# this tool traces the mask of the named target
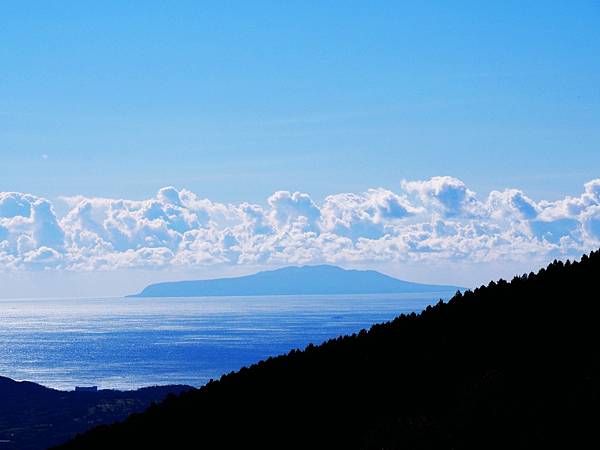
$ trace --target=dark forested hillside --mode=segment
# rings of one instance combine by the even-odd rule
[[[599,367],[598,326],[600,267],[600,252],[595,252],[576,263],[556,262],[538,272],[514,278],[511,282],[499,281],[455,297],[446,304],[440,303],[418,315],[402,316],[358,334],[268,360],[213,381],[201,389],[172,398],[142,414],[133,415],[122,424],[96,428],[61,448],[68,449],[165,448],[230,448],[505,449],[548,448],[562,444],[566,448],[598,448]]]
[[[0,449],[29,450],[45,449],[50,445],[58,444],[93,426],[123,420],[131,413],[144,411],[151,403],[161,401],[169,394],[177,394],[193,388],[189,386],[177,385],[149,387],[131,391],[103,390],[91,392],[62,391],[48,388],[32,382],[20,382],[4,377],[0,377]]]

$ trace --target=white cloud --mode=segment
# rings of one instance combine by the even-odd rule
[[[293,226],[301,223],[312,230],[316,227],[316,222],[320,216],[320,210],[313,202],[308,194],[297,192],[291,193],[287,191],[277,191],[268,199],[268,203],[271,208],[270,216],[276,226]]]
[[[4,192],[0,194],[0,217],[12,218],[16,216],[29,217],[31,213],[31,206],[35,199],[36,198],[30,195],[12,192]]]
[[[381,189],[371,189],[362,194],[354,194],[350,193],[330,195],[326,198],[321,210],[321,229],[342,236],[349,237],[354,240],[361,238],[376,239],[380,238],[386,234],[386,227],[395,225],[400,219],[405,219],[423,210],[411,205],[405,195],[399,195],[391,191],[379,188]]]
[[[188,190],[166,187],[159,190],[155,197],[140,201],[77,196],[62,199],[69,207],[68,213],[58,218],[51,202],[33,195],[11,192],[0,193],[0,259],[4,271],[35,270],[39,269],[81,271],[133,268],[154,269],[177,268],[186,269],[224,264],[229,266],[319,263],[324,262],[345,264],[398,263],[412,264],[468,261],[474,263],[539,261],[553,257],[571,257],[600,246],[600,178],[586,183],[580,196],[551,201],[534,201],[521,191],[513,189],[492,192],[485,198],[480,198],[460,180],[450,177],[435,177],[428,180],[402,182],[398,192],[380,188],[360,193],[341,193],[328,196],[319,205],[307,193],[278,191],[268,198],[264,206],[246,203],[224,204],[205,199]]]
[[[486,203],[486,207],[490,216],[496,219],[520,220],[524,219],[529,220],[536,218],[539,213],[539,208],[535,202],[525,195],[522,191],[514,189],[507,189],[501,192],[497,191],[491,192]]]
[[[600,205],[599,204],[588,207],[581,215],[581,218],[586,235],[591,239],[595,241],[600,244]]]
[[[476,198],[476,194],[468,188],[461,180],[447,176],[435,177],[425,181],[403,181],[402,186],[404,190],[410,193],[416,194],[425,205],[440,213],[445,217],[467,217],[475,215],[479,212],[481,206]]]

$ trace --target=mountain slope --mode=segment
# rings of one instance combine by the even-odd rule
[[[199,389],[168,400],[117,425],[96,428],[65,445],[62,449],[181,448],[215,449],[220,448],[469,449],[600,448],[597,413],[600,402],[598,328],[600,264],[600,251],[575,263],[556,262],[536,273],[514,278],[510,283],[499,281],[455,297],[446,304],[441,302],[418,315],[402,316],[358,334],[336,339],[257,364],[226,376]]]
[[[145,388],[133,391],[102,390],[95,392],[60,391],[29,382],[18,382],[6,377],[0,377],[0,448],[24,450],[33,449],[44,449],[51,445],[60,443],[93,426],[125,419],[130,413],[143,411],[153,402],[161,401],[169,394],[177,394],[193,388],[189,386],[161,386]]]
[[[457,287],[420,284],[396,279],[375,271],[347,270],[335,266],[325,265],[317,266],[288,267],[241,277],[204,280],[159,283],[148,286],[140,293],[132,297],[179,297],[202,296],[239,296],[274,295],[307,295],[368,294],[424,292],[456,291]]]

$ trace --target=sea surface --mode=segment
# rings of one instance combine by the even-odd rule
[[[418,312],[442,298],[448,299],[454,293],[439,293],[379,295],[161,298],[36,299],[0,300],[0,375],[15,379],[32,381],[51,387],[68,390],[80,385],[96,385],[102,388],[129,389],[162,384],[185,384],[200,386],[211,379],[273,355],[285,353],[294,348],[303,348],[310,343],[318,344],[332,337],[357,332],[374,324],[390,320],[401,313]]]

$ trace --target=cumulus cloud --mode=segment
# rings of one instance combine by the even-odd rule
[[[472,191],[459,179],[447,176],[440,176],[424,181],[404,181],[402,184],[403,189],[410,193],[416,194],[425,205],[440,213],[444,217],[463,217],[474,216],[479,212],[480,204],[477,199],[475,192]]]
[[[394,225],[400,220],[414,215],[422,210],[410,204],[407,198],[385,189],[370,189],[366,193],[360,194],[347,193],[331,195],[326,198],[321,209],[321,229],[342,236],[349,237],[354,240],[361,238],[374,239],[381,238],[386,232],[386,227]]]
[[[11,218],[16,216],[29,217],[31,210],[31,204],[36,199],[32,196],[24,194],[12,192],[4,192],[0,194],[0,217]]]
[[[589,238],[600,242],[600,204],[599,204],[588,207],[581,215],[583,226],[585,232]]]
[[[311,198],[308,194],[297,192],[291,193],[287,191],[277,191],[268,200],[271,210],[271,216],[274,222],[279,226],[286,226],[304,224],[309,228],[313,229],[320,216],[320,210],[313,202]]]
[[[486,203],[486,207],[489,215],[493,218],[498,219],[515,219],[519,220],[523,219],[530,220],[536,218],[539,213],[539,208],[535,202],[528,197],[521,191],[514,189],[507,189],[501,192],[497,191],[491,192]]]
[[[341,193],[329,195],[319,204],[308,193],[277,191],[261,205],[248,203],[226,204],[211,201],[185,189],[166,187],[147,200],[92,198],[80,196],[60,199],[69,207],[65,215],[58,217],[51,201],[26,193],[0,192],[0,258],[3,270],[59,270],[82,271],[130,268],[189,268],[217,264],[240,265],[274,265],[278,264],[399,262],[403,263],[468,261],[473,262],[524,261],[554,257],[570,257],[600,246],[600,178],[584,184],[581,195],[552,201],[535,201],[518,189],[506,189],[492,192],[482,199],[459,179],[446,176],[400,183],[397,191],[379,188],[360,193]]]

